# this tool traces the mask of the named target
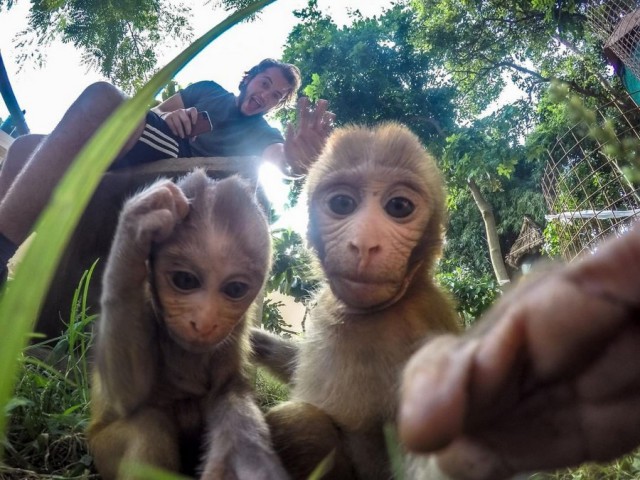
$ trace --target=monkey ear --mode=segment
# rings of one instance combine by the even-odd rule
[[[176,181],[176,184],[182,191],[192,204],[196,198],[197,198],[206,190],[207,186],[215,182],[214,180],[208,177],[204,169],[200,168],[195,168],[190,172]]]

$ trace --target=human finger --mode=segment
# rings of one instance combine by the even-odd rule
[[[300,142],[297,139],[295,129],[292,124],[288,124],[286,128],[285,137],[285,156],[287,164],[290,168],[291,173],[294,175],[301,175],[306,174],[307,168],[301,160],[302,153],[301,152]]]
[[[323,120],[328,108],[328,101],[323,99],[319,99],[316,103],[315,107],[311,113],[311,124],[312,128],[321,128]]]
[[[181,138],[185,138],[188,133],[190,133],[191,120],[187,113],[186,113],[185,109],[178,109],[166,115],[164,118],[165,121],[175,135]]]
[[[303,130],[309,127],[311,120],[310,102],[308,97],[302,96],[298,100],[298,129]]]
[[[335,121],[336,115],[332,112],[327,111],[323,116],[322,119],[322,123],[326,130],[327,129],[332,129]]]
[[[184,133],[184,137],[189,137],[197,120],[198,114],[198,110],[194,107],[189,107],[191,108],[181,110],[183,114],[181,117],[182,125]]]

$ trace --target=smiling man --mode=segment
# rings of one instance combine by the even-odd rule
[[[143,163],[173,156],[178,157],[205,156],[260,156],[274,163],[285,172],[304,173],[310,157],[324,143],[324,137],[331,127],[333,117],[326,109],[326,101],[319,101],[315,112],[310,112],[308,99],[301,98],[299,106],[300,127],[306,130],[304,141],[294,141],[295,135],[288,135],[286,142],[278,130],[270,126],[262,116],[287,104],[295,97],[300,85],[300,73],[296,66],[271,59],[265,59],[245,73],[240,83],[238,97],[212,81],[203,81],[195,83],[177,93],[150,111],[134,137],[140,140],[131,150],[117,160],[114,167]],[[211,123],[211,130],[194,136],[193,133],[200,113],[206,112]],[[306,147],[301,154],[300,146],[293,143],[304,143],[312,150],[310,155]]]
[[[294,99],[300,86],[300,72],[295,66],[271,59],[266,59],[246,72],[240,83],[238,97],[211,80],[198,82],[180,91],[150,111],[127,142],[110,168],[114,169],[174,157],[227,156],[257,156],[274,163],[284,172],[303,175],[320,152],[332,128],[334,115],[327,111],[327,102],[319,99],[314,110],[305,96],[298,100],[298,120],[296,128],[289,125],[284,137],[263,118],[265,114],[285,105]],[[6,264],[31,231],[35,221],[48,202],[52,192],[79,151],[102,123],[127,97],[116,88],[105,81],[88,86],[67,111],[60,122],[49,135],[25,135],[14,140],[0,171],[0,283],[6,275]],[[203,121],[206,130],[195,130]]]

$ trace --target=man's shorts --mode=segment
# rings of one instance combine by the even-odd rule
[[[146,123],[143,131],[139,139],[130,151],[113,163],[109,169],[111,170],[143,164],[168,158],[191,157],[191,151],[188,140],[175,136],[168,125],[159,115],[152,111],[148,111],[146,118]]]

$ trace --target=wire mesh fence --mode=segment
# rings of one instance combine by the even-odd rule
[[[568,261],[586,251],[594,251],[601,240],[610,235],[623,233],[635,218],[640,217],[640,191],[624,173],[626,166],[605,153],[606,145],[590,134],[591,125],[581,120],[564,134],[548,152],[549,159],[543,175],[542,188],[549,213],[546,218],[555,226],[557,252]],[[630,138],[640,139],[640,132],[637,127],[640,123],[640,108],[631,104],[624,107],[615,101],[596,111],[597,123],[611,122],[619,140]]]

